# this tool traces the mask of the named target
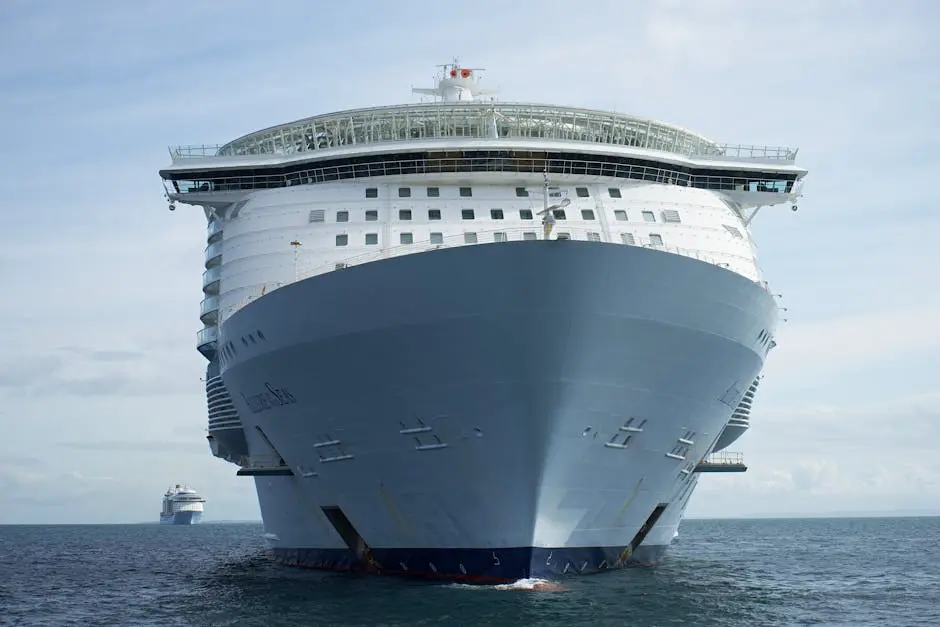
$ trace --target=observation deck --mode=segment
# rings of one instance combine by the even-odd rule
[[[693,159],[716,161],[730,160],[781,165],[793,164],[798,150],[786,147],[722,144],[675,125],[630,115],[597,110],[538,104],[458,101],[414,104],[356,109],[315,116],[251,133],[226,144],[170,147],[169,152],[174,165],[193,167],[198,161],[207,166],[213,163],[239,165],[250,158],[267,157],[315,157],[335,149],[403,142],[424,142],[428,140],[455,140],[472,144],[472,140],[531,140],[590,143],[655,151]]]

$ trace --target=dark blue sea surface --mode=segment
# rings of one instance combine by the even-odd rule
[[[857,519],[685,520],[664,565],[565,579],[561,591],[532,590],[522,586],[486,587],[416,581],[402,578],[317,572],[275,565],[264,553],[261,524],[205,524],[193,527],[149,525],[78,526],[0,526],[0,624],[21,625],[503,625],[710,625],[727,626],[792,625],[940,625],[940,518],[865,518]]]

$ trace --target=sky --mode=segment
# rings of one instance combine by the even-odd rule
[[[748,473],[704,476],[687,512],[692,517],[940,512],[940,218],[935,193],[940,159],[940,3],[913,1],[737,1],[445,2],[165,1],[157,2],[6,0],[0,4],[0,175],[0,405],[0,523],[92,523],[154,521],[162,492],[172,483],[190,482],[208,498],[206,519],[260,519],[253,483],[210,454],[205,439],[204,359],[195,351],[206,220],[196,207],[167,211],[157,170],[169,163],[168,145],[223,143],[250,131],[319,113],[347,108],[416,102],[410,87],[432,87],[434,66],[456,58],[486,70],[482,82],[506,100],[610,109],[679,124],[722,142],[799,147],[798,163],[810,170],[797,213],[785,206],[762,209],[753,226],[763,272],[787,310],[754,404],[750,431],[731,447],[746,454]]]

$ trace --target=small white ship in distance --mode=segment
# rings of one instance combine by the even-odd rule
[[[160,524],[191,525],[201,522],[204,510],[206,499],[192,489],[182,484],[176,484],[175,487],[170,488],[164,493],[160,520]]]
[[[795,209],[807,170],[795,164],[795,148],[721,144],[674,124],[613,112],[553,105],[494,101],[478,82],[479,69],[446,64],[436,87],[413,90],[434,101],[326,113],[250,133],[222,146],[172,147],[172,164],[160,170],[171,211],[182,203],[200,208],[208,220],[197,348],[207,360],[206,391],[210,451],[255,481],[267,542],[276,559],[289,565],[489,582],[593,573],[662,561],[703,472],[746,471],[741,455],[725,450],[746,431],[765,360],[776,344],[779,304],[762,275],[750,224],[780,207]]]

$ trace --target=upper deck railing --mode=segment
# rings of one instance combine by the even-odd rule
[[[353,110],[317,116],[255,132],[223,145],[171,146],[170,154],[174,164],[188,160],[270,155],[289,156],[329,149],[393,142],[466,139],[512,139],[585,142],[638,148],[692,157],[711,157],[793,161],[797,150],[783,147],[718,144],[700,135],[670,124],[623,114],[592,110],[542,105],[474,102],[454,103],[429,103]]]

